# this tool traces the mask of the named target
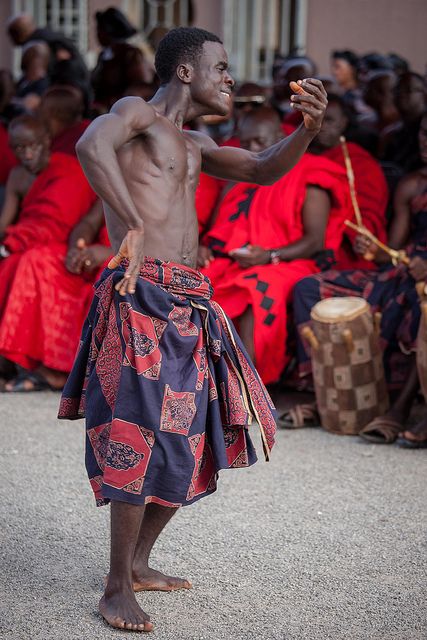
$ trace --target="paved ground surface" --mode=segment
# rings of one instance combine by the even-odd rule
[[[319,429],[280,433],[272,461],[246,470],[223,472],[217,494],[179,512],[154,551],[155,566],[192,579],[194,590],[172,594],[151,593],[137,596],[157,627],[152,636],[164,640],[238,640],[242,639],[291,640],[426,640],[427,634],[426,610],[427,452],[411,452],[391,446],[375,447],[351,438],[332,436]],[[1,423],[0,638],[22,640],[111,640],[131,634],[109,629],[96,612],[103,577],[107,570],[108,509],[95,509],[86,480],[83,462],[83,423],[56,422],[57,394],[45,393],[24,397],[1,397]]]

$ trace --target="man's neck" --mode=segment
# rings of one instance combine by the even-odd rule
[[[160,87],[149,103],[158,113],[172,122],[181,131],[184,124],[198,117],[207,114],[203,107],[193,103],[188,90],[186,88],[187,85],[176,84],[171,82],[166,85]]]

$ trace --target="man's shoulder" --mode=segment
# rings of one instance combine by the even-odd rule
[[[8,179],[9,182],[13,184],[20,184],[24,181],[28,180],[32,175],[23,165],[19,164],[11,169]]]
[[[138,129],[140,127],[144,128],[148,125],[162,117],[155,109],[152,105],[139,96],[127,96],[120,99],[113,104],[108,115],[113,115],[118,116],[131,123]],[[95,119],[95,123],[99,119]]]
[[[202,132],[191,129],[183,131],[184,135],[192,140],[201,149],[202,153],[206,151],[212,150],[218,148],[218,146],[210,136]]]

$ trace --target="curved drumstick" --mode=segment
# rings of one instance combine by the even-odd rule
[[[355,187],[355,181],[353,168],[345,137],[340,135],[340,141],[344,157],[346,170],[349,184],[351,200],[355,214],[356,221],[359,227],[364,227],[360,208],[357,199],[357,195]],[[367,260],[373,260],[374,256],[375,255],[368,251],[362,256]]]

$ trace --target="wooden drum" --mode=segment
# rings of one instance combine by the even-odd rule
[[[388,410],[388,396],[385,382],[382,359],[378,336],[380,314],[375,319],[375,327],[369,304],[361,297],[335,297],[322,300],[312,308],[311,315],[313,330],[307,326],[301,332],[311,345],[313,376],[317,403],[322,425],[327,430],[337,434],[348,435],[355,435],[374,418]]]
[[[427,403],[427,299],[421,301],[421,316],[417,339],[417,354],[416,352],[418,374],[420,385],[426,401]]]

